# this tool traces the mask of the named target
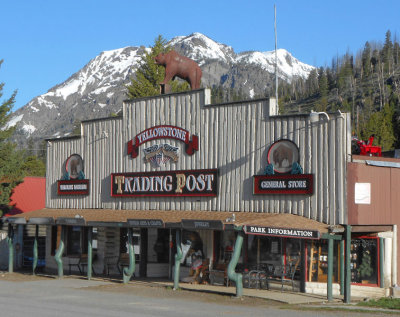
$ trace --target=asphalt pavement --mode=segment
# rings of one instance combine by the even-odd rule
[[[23,279],[16,281],[4,279],[0,280],[0,316],[15,317],[23,316],[38,317],[94,316],[98,317],[107,316],[163,316],[167,317],[186,316],[194,317],[215,316],[275,316],[284,317],[305,316],[309,317],[320,316],[362,316],[358,313],[347,313],[331,311],[305,311],[293,309],[284,309],[275,305],[269,307],[268,305],[256,306],[240,305],[237,299],[230,298],[222,303],[216,301],[210,302],[198,301],[195,296],[188,298],[181,298],[180,291],[175,291],[177,296],[171,297],[150,296],[154,285],[150,286],[143,285],[143,287],[150,287],[150,292],[144,295],[130,291],[108,291],[108,289],[125,287],[120,283],[100,279],[88,280],[78,277],[66,277],[61,279],[53,278]]]

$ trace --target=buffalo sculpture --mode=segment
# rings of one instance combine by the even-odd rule
[[[157,55],[154,59],[156,64],[161,65],[165,67],[165,76],[164,80],[159,84],[165,86],[169,83],[168,82],[176,77],[178,77],[188,82],[192,90],[200,88],[202,73],[201,69],[196,62],[184,56],[178,54],[176,51],[173,50],[167,53],[161,53]]]

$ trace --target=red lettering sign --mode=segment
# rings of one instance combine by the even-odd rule
[[[138,155],[138,150],[139,146],[146,142],[157,139],[174,139],[186,143],[186,148],[185,150],[188,155],[193,155],[194,151],[198,151],[198,138],[196,135],[192,135],[192,140],[190,140],[190,133],[186,130],[175,126],[165,125],[160,125],[145,130],[136,135],[134,139],[128,142],[128,153],[135,159]]]

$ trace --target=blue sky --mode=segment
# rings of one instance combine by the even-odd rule
[[[274,3],[277,8],[278,47],[286,49],[303,62],[316,66],[330,65],[332,58],[337,55],[342,55],[349,51],[355,54],[363,47],[366,41],[384,42],[386,30],[391,30],[393,36],[400,38],[400,0],[379,1],[365,0],[330,1],[312,0],[246,0],[159,1],[113,0],[71,0],[67,1],[29,0],[6,0],[1,3],[0,34],[0,59],[4,59],[0,72],[0,81],[5,83],[2,100],[9,97],[14,90],[18,90],[14,111],[66,79],[103,51],[129,46],[151,46],[159,34],[169,40],[176,36],[200,32],[218,42],[232,46],[236,53],[249,50],[269,51],[274,49]]]

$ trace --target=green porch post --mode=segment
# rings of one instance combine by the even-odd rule
[[[340,295],[344,295],[344,290],[345,272],[345,244],[344,240],[341,240],[340,243]]]
[[[379,262],[380,284],[380,288],[384,288],[384,238],[379,238]]]
[[[14,240],[14,229],[12,225],[13,224],[8,224],[8,237],[7,242],[8,240],[9,256],[8,272],[13,274],[14,260],[14,248],[13,244]]]
[[[124,268],[123,273],[123,283],[125,283],[125,284],[129,282],[135,270],[135,257],[132,239],[132,228],[128,228],[128,242],[129,262],[129,266],[128,268]]]
[[[346,246],[345,251],[345,277],[344,298],[344,302],[346,303],[350,303],[351,299],[351,274],[350,259],[351,239],[351,226],[349,225],[345,225],[345,242]]]
[[[328,301],[332,301],[333,297],[332,291],[332,287],[333,267],[333,250],[334,242],[333,237],[329,239],[328,240],[328,263],[327,282],[327,297]]]
[[[175,255],[175,259],[174,276],[174,285],[173,289],[175,290],[179,289],[179,284],[180,266],[180,262],[183,256],[182,250],[181,247],[181,231],[182,230],[178,229],[176,231],[176,247],[177,251]]]
[[[302,293],[306,293],[306,244],[304,239],[300,239],[301,250],[300,257],[300,292]]]
[[[58,277],[61,278],[63,277],[63,264],[62,257],[64,249],[65,231],[65,226],[62,225],[61,228],[61,233],[60,242],[57,250],[55,256],[55,260],[57,264],[58,270]]]
[[[93,260],[92,253],[92,227],[88,227],[88,257],[87,262],[88,260],[87,267],[87,277],[89,281],[92,277],[92,258]]]
[[[39,229],[37,224],[35,227],[35,235],[33,249],[33,256],[32,267],[33,275],[35,275],[36,267],[37,269],[38,255],[38,231]]]
[[[242,274],[240,273],[236,273],[235,270],[237,264],[240,256],[243,242],[243,238],[244,234],[242,230],[243,228],[242,226],[236,227],[235,225],[235,230],[238,231],[238,235],[236,239],[234,250],[232,257],[228,265],[228,267],[227,271],[229,279],[235,282],[236,284],[236,297],[240,298],[243,294],[243,287]]]

